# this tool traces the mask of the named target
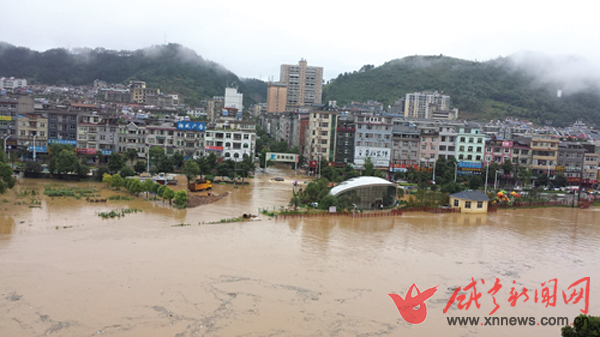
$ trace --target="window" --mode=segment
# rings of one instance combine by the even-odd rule
[[[490,147],[486,147],[486,152],[492,152],[492,148]]]
[[[471,203],[470,201],[466,201],[465,204],[465,208],[466,208],[470,209],[471,207]]]
[[[454,207],[458,207],[459,205],[459,201],[460,200],[456,199],[454,201]]]
[[[465,142],[465,137],[460,137],[460,142]]]
[[[483,201],[478,201],[477,204],[477,208],[482,208],[483,206]]]

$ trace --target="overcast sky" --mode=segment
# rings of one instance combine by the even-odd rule
[[[339,73],[357,70],[364,64],[380,65],[386,61],[410,55],[443,55],[482,61],[527,50],[552,55],[578,55],[594,62],[600,59],[600,34],[595,6],[589,1],[455,1],[441,0],[419,1],[338,1],[316,0],[295,1],[205,1],[104,0],[99,1],[64,0],[40,1],[2,1],[2,25],[0,41],[41,51],[57,47],[75,48],[82,47],[133,50],[167,42],[181,44],[192,49],[205,58],[217,62],[240,76],[267,79],[271,76],[278,80],[280,64],[296,64],[301,57],[307,59],[309,65],[324,66],[326,79],[335,78]]]

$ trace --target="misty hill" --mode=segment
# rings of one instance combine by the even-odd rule
[[[460,118],[483,120],[498,119],[510,116],[526,119],[542,124],[551,123],[555,126],[562,126],[573,123],[577,118],[589,123],[600,124],[600,91],[597,80],[585,74],[593,72],[592,68],[576,67],[582,63],[575,59],[566,59],[559,62],[553,59],[536,57],[535,55],[519,55],[482,62],[468,61],[441,56],[414,56],[393,60],[378,67],[367,65],[352,73],[341,74],[324,87],[324,101],[335,100],[341,105],[353,101],[378,100],[386,105],[393,105],[394,101],[408,93],[422,91],[439,91],[451,96],[452,106],[460,109]],[[557,89],[562,89],[562,98],[557,97]]]
[[[166,93],[176,92],[183,95],[185,103],[194,105],[203,99],[215,96],[223,96],[227,84],[235,84],[239,86],[239,91],[243,93],[246,105],[266,101],[266,82],[254,79],[241,79],[217,63],[205,60],[193,51],[178,44],[161,45],[134,51],[117,51],[100,48],[68,50],[60,48],[40,52],[0,42],[0,75],[27,79],[31,84],[64,85],[90,85],[97,79],[113,83],[127,84],[129,80],[145,80],[149,88],[157,88]]]

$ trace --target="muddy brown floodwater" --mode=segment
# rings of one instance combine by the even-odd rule
[[[247,213],[257,214],[258,207],[278,207],[289,202],[294,177],[282,170],[270,169],[268,177],[259,173],[248,187],[215,185],[215,193],[229,192],[228,196],[214,203],[187,210],[174,210],[159,202],[137,200],[93,204],[71,198],[17,197],[24,190],[43,192],[43,185],[57,182],[21,179],[14,191],[0,197],[0,336],[419,336],[560,336],[560,326],[448,326],[447,317],[487,316],[494,306],[489,290],[497,277],[503,286],[495,296],[500,308],[493,315],[500,317],[564,317],[575,318],[584,302],[565,304],[561,292],[577,279],[591,277],[589,314],[600,315],[600,211],[559,208],[528,210],[506,210],[483,215],[413,213],[395,217],[370,219],[334,218],[312,218],[201,225]],[[439,289],[426,303],[428,316],[422,324],[412,325],[403,320],[388,293],[404,295],[413,282],[422,290],[439,285]],[[454,306],[444,315],[443,310],[456,287],[467,287],[472,277],[478,282],[476,288],[481,294],[479,309],[473,304],[468,311]],[[540,283],[557,278],[559,294],[554,308],[534,301],[533,290],[542,288]],[[118,219],[102,220],[95,212],[134,206],[144,211]],[[524,286],[530,290],[527,303],[522,296],[513,308],[508,301],[512,286],[521,292]],[[41,200],[41,208],[29,207],[32,198]],[[284,182],[270,181],[275,175],[287,178]],[[100,189],[103,198],[116,192]],[[86,186],[90,183],[63,183],[72,186]],[[183,222],[191,226],[172,227]]]

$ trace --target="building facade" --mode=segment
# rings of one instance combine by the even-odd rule
[[[269,82],[267,89],[267,105],[266,109],[267,113],[273,113],[282,112],[286,111],[287,99],[287,86],[285,83],[275,82]]]
[[[308,66],[306,60],[301,59],[297,65],[282,65],[280,72],[280,82],[287,85],[287,106],[296,107],[310,106],[313,104],[320,104],[322,100],[323,67]]]
[[[306,135],[305,157],[311,160],[325,159],[330,162],[334,162],[335,150],[335,134],[337,126],[337,113],[332,111],[311,111],[309,115],[309,120]]]

